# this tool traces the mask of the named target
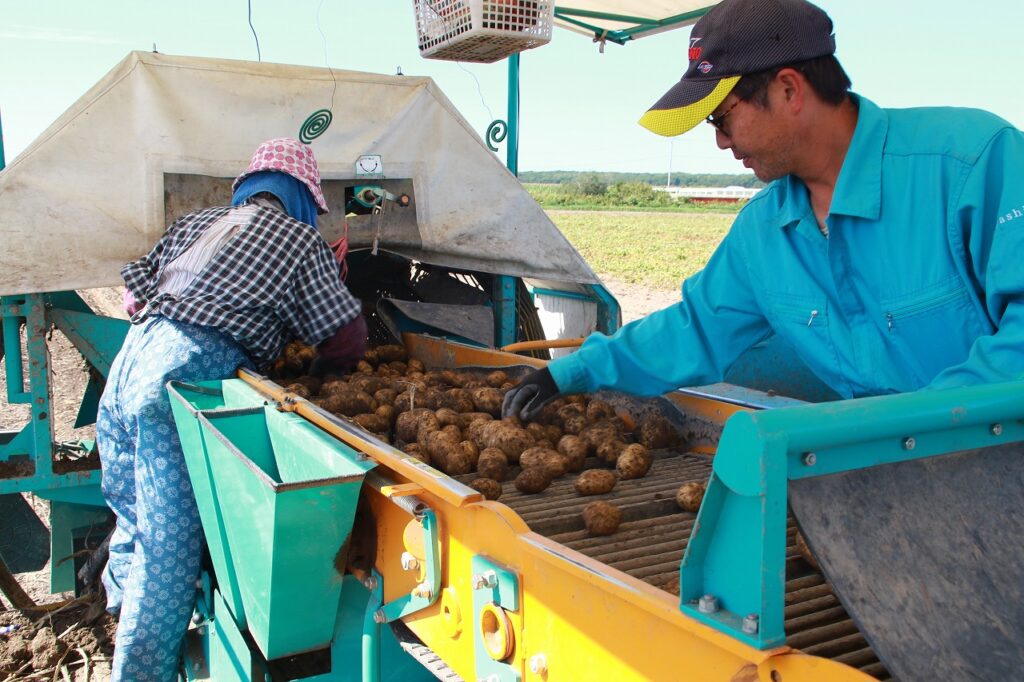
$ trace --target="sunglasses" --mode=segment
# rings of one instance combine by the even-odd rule
[[[737,99],[728,109],[721,114],[716,116],[712,114],[706,117],[706,122],[724,135],[728,136],[728,133],[725,128],[724,125],[725,120],[731,112],[742,100]]]

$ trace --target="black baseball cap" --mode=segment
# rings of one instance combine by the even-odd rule
[[[638,123],[653,132],[666,136],[675,136],[690,130],[712,113],[726,97],[743,75],[835,53],[835,44],[831,20],[823,10],[804,0],[723,0],[696,23],[691,31],[688,54],[689,66],[682,78],[644,114]]]

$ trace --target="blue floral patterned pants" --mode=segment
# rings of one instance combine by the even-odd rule
[[[250,365],[245,353],[232,338],[212,328],[186,324],[154,316],[132,327],[113,365],[100,403],[97,421],[97,440],[102,466],[102,489],[106,502],[116,515],[116,527],[110,543],[110,555],[103,577],[110,612],[120,612],[111,678],[116,682],[168,682],[176,679],[181,646],[194,605],[204,536],[166,390],[168,380],[200,381],[230,378],[240,365]]]

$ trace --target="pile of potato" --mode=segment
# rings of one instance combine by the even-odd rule
[[[652,415],[637,423],[631,414],[604,401],[584,395],[564,396],[545,407],[534,422],[524,423],[516,417],[500,418],[503,395],[516,384],[502,370],[486,371],[429,370],[416,358],[409,359],[402,345],[384,345],[370,350],[352,373],[341,376],[328,375],[321,379],[302,375],[311,357],[309,348],[293,341],[273,368],[279,384],[330,412],[346,418],[412,456],[452,476],[477,475],[470,485],[492,501],[501,495],[502,485],[518,469],[512,483],[523,494],[541,493],[558,477],[579,473],[573,487],[582,496],[611,492],[618,481],[646,476],[654,460],[649,451],[680,445],[679,435],[667,419]],[[615,507],[603,502],[599,513],[584,511],[584,521],[593,534],[609,534],[617,528],[620,515]],[[587,457],[595,457],[603,468],[584,469]]]

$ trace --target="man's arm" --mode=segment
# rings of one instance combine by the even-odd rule
[[[965,181],[950,233],[963,242],[972,276],[982,289],[987,314],[997,330],[992,334],[979,337],[973,344],[966,360],[939,373],[927,388],[944,388],[1002,381],[1024,378],[1024,243],[1024,133],[1008,126],[993,137]]]
[[[561,393],[590,392],[604,388],[612,388],[639,395],[657,395],[680,387],[720,381],[728,369],[744,351],[770,334],[771,330],[757,303],[735,225],[715,252],[704,270],[684,282],[680,302],[627,325],[610,337],[598,334],[591,335],[577,352],[551,362],[548,367]]]

